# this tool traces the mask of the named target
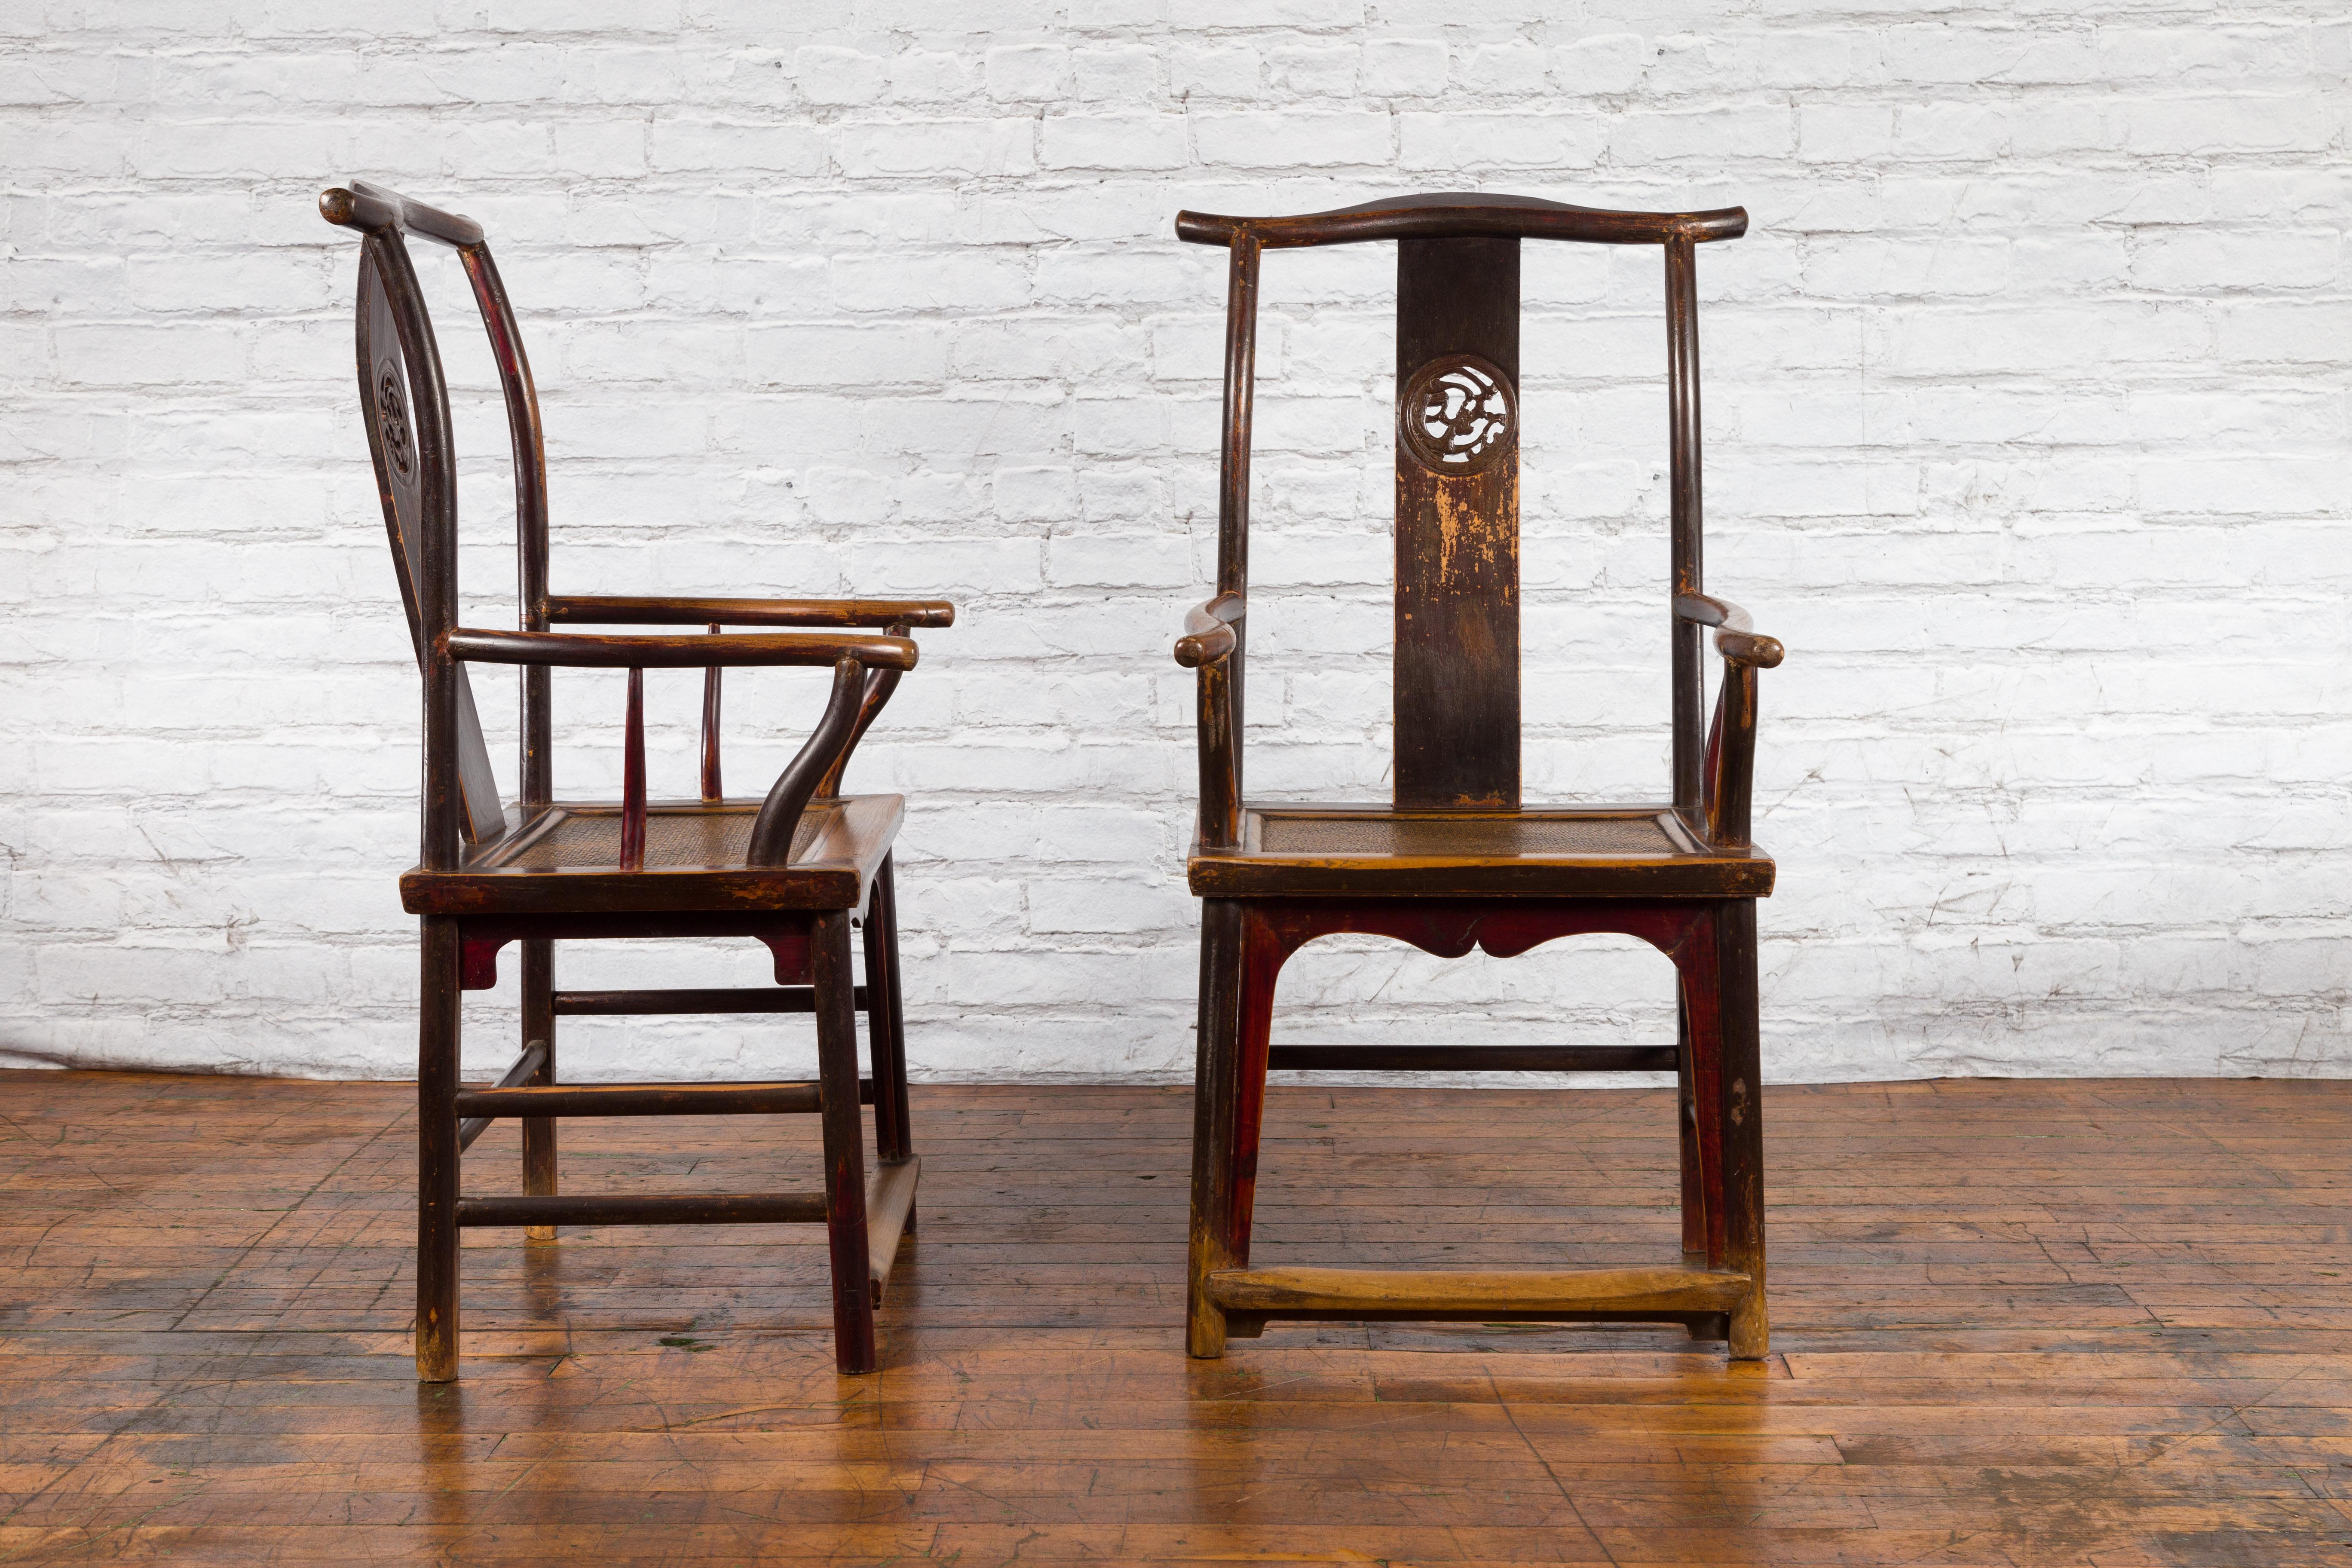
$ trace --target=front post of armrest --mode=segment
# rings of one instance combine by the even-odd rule
[[[1238,750],[1229,657],[1222,657],[1202,664],[1198,669],[1198,742],[1201,798],[1199,833],[1203,848],[1232,848],[1239,842]]]
[[[893,669],[873,669],[866,672],[863,696],[856,723],[834,762],[817,786],[816,798],[832,798],[839,795],[845,769],[856,748],[894,693],[901,673]],[[904,637],[908,629],[904,624],[892,623],[885,628],[887,636]]]
[[[1710,847],[1717,850],[1747,849],[1751,844],[1751,804],[1758,700],[1757,668],[1746,662],[1727,658],[1707,747],[1708,775],[1706,795],[1706,835]]]
[[[1777,639],[1756,633],[1748,614],[1735,605],[1693,590],[1676,595],[1673,608],[1678,626],[1716,628],[1716,646],[1725,667],[1713,719],[1706,733],[1699,805],[1700,829],[1713,848],[1745,849],[1751,846],[1751,805],[1755,730],[1758,710],[1758,669],[1778,668],[1786,651]]]
[[[850,738],[857,718],[865,689],[865,668],[856,658],[845,655],[834,665],[834,685],[829,703],[815,731],[772,787],[752,826],[747,862],[751,866],[782,868],[789,863],[795,831],[810,799]]]
[[[1230,848],[1239,842],[1240,754],[1240,715],[1234,671],[1241,652],[1246,602],[1243,595],[1227,591],[1189,613],[1173,651],[1177,664],[1197,669],[1198,718],[1197,728],[1201,785],[1200,838],[1203,847]]]

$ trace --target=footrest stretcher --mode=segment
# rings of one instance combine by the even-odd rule
[[[1310,1321],[1374,1320],[1536,1321],[1691,1321],[1731,1312],[1751,1291],[1751,1279],[1744,1273],[1677,1268],[1648,1268],[1561,1271],[1431,1271],[1280,1268],[1213,1272],[1204,1281],[1207,1297],[1234,1320],[1234,1332],[1246,1338],[1267,1319]]]

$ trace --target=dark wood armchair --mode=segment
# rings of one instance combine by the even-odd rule
[[[1767,1353],[1754,900],[1772,890],[1774,865],[1748,838],[1758,670],[1779,665],[1783,649],[1703,587],[1695,247],[1745,233],[1744,210],[1659,214],[1592,210],[1517,196],[1433,194],[1297,217],[1177,216],[1180,237],[1230,249],[1217,595],[1188,616],[1175,658],[1198,671],[1201,807],[1188,878],[1204,903],[1190,1265],[1189,1352],[1210,1358],[1272,1320],[1671,1321],[1751,1359]],[[1679,1079],[1683,1258],[1678,1265],[1580,1271],[1450,1272],[1250,1267],[1250,1231],[1267,1069],[1675,1070]],[[1665,268],[1673,580],[1664,619],[1671,660],[1673,785],[1669,801],[1580,807],[1529,806],[1521,802],[1518,595],[1519,257],[1523,238],[1660,247]],[[1261,254],[1270,248],[1393,240],[1398,250],[1393,802],[1353,806],[1288,805],[1244,798],[1242,748],[1255,330]],[[1287,955],[1319,935],[1360,931],[1401,939],[1441,956],[1515,955],[1561,935],[1607,931],[1638,936],[1669,955],[1678,971],[1681,1027],[1675,1047],[1275,1047],[1268,1037],[1276,976]],[[1711,728],[1702,729],[1701,629],[1713,626],[1724,665]]]
[[[522,1226],[530,1239],[551,1240],[559,1225],[824,1222],[829,1232],[837,1364],[852,1373],[877,1366],[874,1312],[900,1237],[913,1230],[919,1162],[910,1144],[891,853],[903,798],[839,793],[849,755],[918,658],[908,630],[952,624],[952,605],[940,602],[565,596],[549,592],[545,466],[538,403],[511,308],[479,226],[367,184],[322,193],[325,219],[361,233],[356,368],[396,575],[424,680],[425,755],[420,863],[400,879],[404,908],[422,918],[416,1365],[422,1381],[453,1381],[459,1368],[458,1230],[470,1226]],[[457,626],[456,467],[439,350],[405,243],[414,237],[455,247],[470,281],[499,368],[513,443],[520,604],[519,630]],[[677,1196],[558,1194],[556,1121],[564,1117],[726,1113],[817,1113],[825,1153],[823,1191]],[[565,1015],[814,1012],[820,1065],[814,1081],[566,1085],[558,1081],[555,1019]],[[831,696],[814,731],[763,798],[728,799],[721,791],[719,669],[732,666],[820,666],[832,670]],[[560,939],[753,937],[772,951],[776,987],[559,992],[551,947]],[[558,802],[551,792],[551,668],[627,668],[624,784],[619,802]],[[644,755],[642,669],[705,668],[699,799],[648,803]],[[494,986],[499,949],[520,943],[522,1055],[495,1086],[458,1082],[461,992]],[[475,707],[469,666],[519,666],[521,693],[520,799],[502,807]],[[462,1196],[460,1156],[499,1118],[522,1121],[522,1194]],[[612,636],[553,628],[573,624],[708,627]],[[877,1161],[869,1181],[864,1164],[862,1101],[873,1103]],[[855,1011],[867,1015],[872,1079],[860,1083]],[[862,915],[865,984],[854,984],[850,930]],[[813,628],[726,634],[724,626]]]

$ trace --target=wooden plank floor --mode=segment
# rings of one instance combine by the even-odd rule
[[[919,1087],[917,1134],[927,1158],[920,1234],[902,1257],[884,1318],[885,1373],[856,1381],[831,1373],[821,1233],[814,1227],[576,1231],[551,1246],[467,1234],[465,1383],[420,1391],[410,1376],[412,1122],[405,1086],[80,1073],[0,1074],[0,1563],[1201,1563],[2182,1564],[2352,1564],[2352,1083],[2233,1081],[1952,1082],[1773,1089],[1767,1094],[1775,1356],[1742,1368],[1665,1329],[1276,1327],[1211,1364],[1181,1354],[1188,1092],[1153,1088]],[[1656,1259],[1675,1254],[1669,1099],[1660,1092],[1291,1089],[1272,1097],[1257,1258],[1457,1266]],[[751,1190],[814,1181],[814,1119],[568,1123],[564,1174],[572,1191]],[[518,1134],[502,1125],[469,1156],[469,1191],[514,1190]]]

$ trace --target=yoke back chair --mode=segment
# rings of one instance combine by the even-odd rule
[[[601,596],[550,593],[544,452],[538,403],[513,312],[479,225],[367,184],[323,192],[321,216],[361,235],[356,363],[369,446],[424,688],[425,751],[420,863],[400,879],[404,908],[422,918],[416,1365],[422,1381],[453,1381],[459,1369],[458,1231],[471,1226],[522,1226],[529,1239],[551,1240],[559,1225],[821,1222],[828,1226],[836,1361],[845,1373],[876,1367],[874,1310],[900,1237],[913,1229],[919,1167],[908,1121],[891,851],[903,798],[839,793],[851,752],[918,658],[909,629],[953,624],[947,602]],[[412,237],[455,247],[469,280],[498,366],[513,444],[520,628],[479,630],[457,624],[457,476],[449,404],[433,328],[407,247]],[[557,1118],[726,1113],[818,1113],[825,1154],[823,1191],[679,1196],[559,1194]],[[816,1080],[568,1086],[558,1081],[555,1020],[559,1016],[814,1012],[820,1065]],[[720,668],[810,665],[832,670],[831,696],[814,731],[763,798],[728,798],[721,790]],[[776,987],[558,992],[552,963],[558,939],[755,937],[772,950]],[[551,668],[626,668],[623,795],[618,802],[558,802],[551,777]],[[641,672],[648,667],[705,669],[699,798],[647,803]],[[458,1083],[461,992],[494,986],[499,949],[520,943],[522,1054],[495,1087]],[[477,663],[520,667],[520,798],[502,807],[468,678]],[[522,1195],[462,1197],[460,1156],[493,1121],[521,1120]],[[553,628],[570,623],[708,627],[708,632],[594,635]],[[873,1079],[860,1085],[855,1012],[867,1014]],[[877,1165],[866,1179],[861,1101],[874,1104]],[[855,984],[849,932],[862,915],[865,985]],[[729,635],[723,626],[819,628]]]
[[[1268,1320],[1670,1321],[1748,1359],[1767,1353],[1754,901],[1771,891],[1775,867],[1748,839],[1758,672],[1783,657],[1737,607],[1703,593],[1695,247],[1745,233],[1743,209],[1671,214],[1603,211],[1511,195],[1428,194],[1301,216],[1234,217],[1179,213],[1179,237],[1230,248],[1217,595],[1188,616],[1175,658],[1197,670],[1201,806],[1188,880],[1204,900],[1187,1345],[1194,1357],[1221,1356],[1228,1336],[1255,1337]],[[1675,1070],[1679,1080],[1683,1259],[1676,1266],[1585,1271],[1443,1272],[1248,1267],[1265,1074],[1270,1069]],[[1521,795],[1518,588],[1519,266],[1522,239],[1661,247],[1665,274],[1671,479],[1671,799],[1580,808],[1526,806]],[[1373,241],[1397,244],[1393,800],[1385,805],[1297,805],[1245,799],[1242,752],[1255,340],[1260,259],[1266,249]],[[1607,931],[1638,936],[1668,954],[1678,970],[1680,1035],[1675,1047],[1359,1047],[1270,1045],[1276,977],[1289,953],[1319,935],[1356,931],[1398,938],[1441,956],[1512,956],[1562,935]],[[1713,626],[1725,668],[1711,728],[1703,730],[1700,628]]]

